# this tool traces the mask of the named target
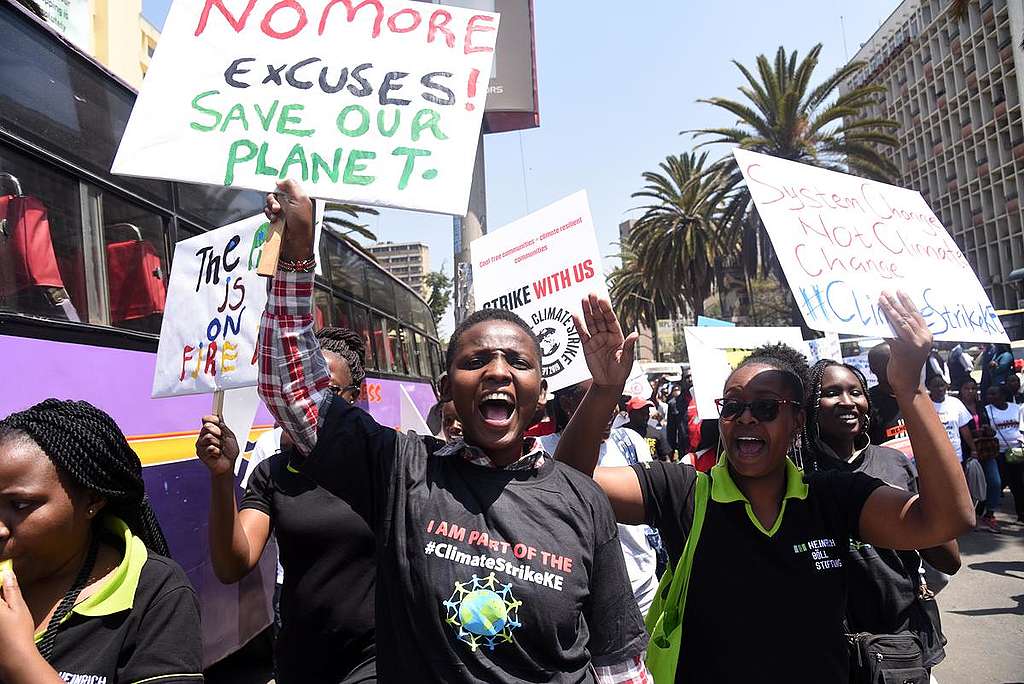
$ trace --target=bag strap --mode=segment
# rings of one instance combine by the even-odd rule
[[[626,459],[629,465],[636,465],[639,461],[634,444],[631,439],[623,433],[623,428],[617,428],[611,431],[611,435],[620,450]]]
[[[663,626],[665,634],[669,634],[677,627],[681,626],[686,600],[693,561],[704,521],[710,493],[709,476],[698,471],[694,499],[694,519],[682,555],[676,566],[671,589],[665,603]]]
[[[986,412],[988,415],[990,421],[990,425],[995,433],[1006,449],[1012,448],[1004,437],[1002,436],[1001,431],[998,427],[991,410],[991,405],[986,405]]]

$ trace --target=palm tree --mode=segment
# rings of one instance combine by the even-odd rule
[[[610,273],[607,279],[612,306],[623,328],[629,330],[645,327],[652,330],[656,329],[655,313],[650,302],[655,301],[655,308],[659,300],[664,308],[665,302],[659,292],[654,289],[641,269],[635,256],[627,245],[621,245],[623,251],[617,255],[622,263]]]
[[[711,292],[717,263],[729,255],[720,230],[717,200],[723,193],[724,171],[708,169],[708,153],[699,154],[692,152],[678,156],[672,155],[659,165],[660,170],[643,173],[646,186],[631,196],[648,200],[650,204],[640,207],[644,212],[634,226],[628,245],[647,284],[669,312],[678,313],[688,309],[696,314],[702,314],[705,300]]]
[[[880,85],[860,85],[837,95],[840,85],[864,67],[864,62],[850,62],[812,89],[810,84],[823,46],[819,43],[799,62],[796,50],[789,54],[780,46],[772,63],[764,54],[757,57],[757,76],[739,62],[733,61],[748,83],[739,88],[746,102],[717,97],[700,100],[737,116],[737,123],[733,127],[710,128],[689,131],[699,137],[712,136],[700,146],[724,143],[786,159],[842,172],[849,171],[872,178],[891,182],[898,177],[898,168],[879,150],[896,148],[899,143],[893,133],[900,125],[892,119],[862,115],[873,103],[874,95],[885,91]],[[781,272],[736,162],[730,153],[713,167],[725,174],[722,222],[740,230],[742,264],[749,278],[774,272],[781,277]]]
[[[324,226],[343,239],[351,242],[355,242],[352,236],[356,235],[372,242],[377,242],[377,236],[364,225],[353,220],[359,218],[359,214],[378,215],[377,209],[349,204],[328,202],[325,207],[323,222]]]

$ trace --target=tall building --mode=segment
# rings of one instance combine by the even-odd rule
[[[426,275],[430,272],[430,263],[429,248],[426,244],[417,242],[403,243],[384,242],[372,245],[366,248],[386,270],[418,292],[428,295],[424,283]]]
[[[963,250],[997,309],[1022,306],[1018,280],[1024,276],[1024,214],[1020,203],[1024,193],[1024,129],[1021,104],[1024,81],[1024,53],[1018,44],[1024,31],[1024,5],[1018,0],[982,0],[968,3],[967,15],[962,21],[949,16],[949,0],[904,0],[853,58],[869,65],[844,85],[843,91],[864,83],[881,85],[884,89],[865,116],[893,118],[902,125],[897,133],[901,145],[891,157],[901,172],[900,185],[920,191]]]
[[[79,47],[136,89],[140,88],[159,38],[159,31],[142,16],[142,0],[35,0],[50,25]]]

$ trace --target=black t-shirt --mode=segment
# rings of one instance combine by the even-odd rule
[[[712,468],[712,494],[694,558],[682,628],[680,658],[675,681],[688,684],[770,682],[797,684],[847,683],[848,679],[847,648],[842,624],[847,589],[842,560],[850,537],[857,533],[861,508],[872,491],[884,483],[859,473],[816,473],[806,476],[788,462],[786,495],[775,527],[764,531],[723,463]],[[679,558],[686,541],[685,530],[695,491],[696,471],[689,465],[656,462],[634,466],[641,486],[649,525],[658,527],[674,562]]]
[[[871,401],[874,412],[869,430],[871,441],[876,444],[882,444],[893,439],[904,437],[907,433],[904,420],[896,400],[893,396],[876,385],[868,390],[869,397]]]
[[[669,461],[671,457],[673,449],[669,443],[667,430],[665,427],[657,428],[648,425],[646,428],[646,438],[650,447],[653,460]]]
[[[200,619],[197,599],[183,571],[174,561],[147,550],[139,539],[124,534],[124,524],[119,521],[107,521],[118,528],[118,536],[126,541],[125,558],[102,589],[79,603],[58,630],[50,663],[65,681],[92,684],[121,684],[155,681],[165,684],[192,684],[203,681]]]
[[[252,477],[240,507],[258,510],[269,515],[276,535],[284,577],[280,604],[282,627],[275,646],[277,677],[280,682],[309,684],[338,682],[374,653],[374,602],[376,569],[374,536],[364,519],[347,503],[317,485],[308,477],[288,467],[288,455],[285,451],[260,462]]]
[[[377,424],[367,413],[339,402],[332,402],[318,434],[318,445],[301,467],[325,488],[348,501],[369,523],[376,535],[378,562],[376,609],[378,672],[382,682],[594,682],[589,665],[611,665],[640,655],[646,646],[646,633],[627,577],[611,505],[592,479],[549,457],[537,470],[499,470],[473,465],[434,438],[400,434]]]

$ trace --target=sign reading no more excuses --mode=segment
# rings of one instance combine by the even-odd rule
[[[303,182],[312,197],[461,215],[465,214],[498,25],[497,14],[398,0],[177,0],[172,6],[158,48],[114,160],[113,173],[271,191],[277,179],[292,178]]]
[[[882,291],[905,291],[917,305],[936,339],[956,341],[1005,342],[1007,337],[985,292],[965,257],[919,193],[878,182],[738,149],[733,151],[808,327],[827,332],[890,337],[894,334],[877,302]]]

